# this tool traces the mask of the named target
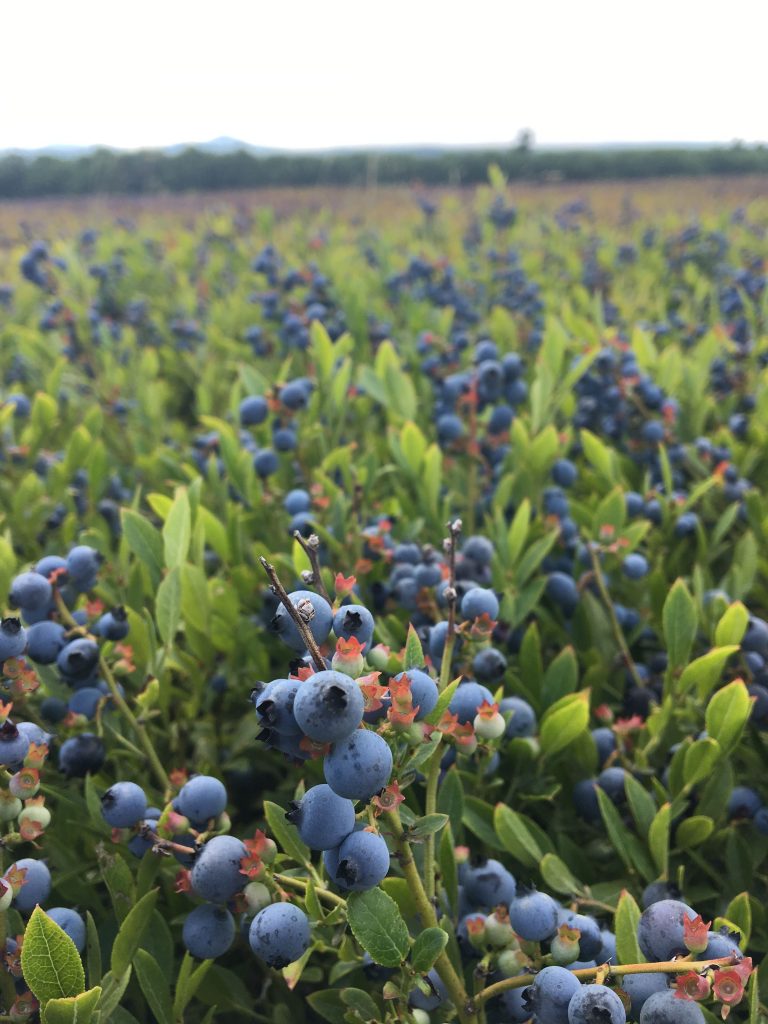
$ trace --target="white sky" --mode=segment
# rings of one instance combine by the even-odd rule
[[[765,50],[768,33],[768,0],[469,0],[234,0],[4,0],[0,6],[0,148],[93,143],[133,147],[207,140],[225,134],[254,144],[295,148],[398,143],[504,143],[528,126],[542,144],[618,141],[768,141],[768,79]]]

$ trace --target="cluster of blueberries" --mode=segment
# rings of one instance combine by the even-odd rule
[[[68,610],[73,607],[79,595],[91,591],[95,586],[102,557],[96,549],[83,545],[72,548],[66,557],[46,555],[29,571],[17,575],[11,583],[9,604],[20,612],[20,617],[6,617],[0,625],[0,664],[10,658],[25,656],[38,665],[55,665],[61,680],[72,692],[67,701],[55,696],[45,697],[40,705],[40,716],[48,723],[77,722],[76,715],[91,721],[102,703],[107,710],[112,698],[106,681],[99,677],[100,646],[98,640],[120,642],[127,637],[129,630],[127,614],[121,606],[99,614],[91,622],[86,610],[80,608],[69,613],[79,630],[61,623],[56,598],[56,592]],[[85,732],[65,740],[59,751],[59,767],[65,774],[80,777],[99,768],[104,760],[105,752],[102,740],[92,733]]]

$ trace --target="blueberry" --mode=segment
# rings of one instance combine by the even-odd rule
[[[127,637],[130,630],[127,614],[123,607],[119,606],[105,613],[98,619],[93,628],[94,633],[110,641],[119,641]]]
[[[631,1020],[638,1021],[643,1006],[650,996],[658,992],[664,992],[668,990],[668,976],[661,973],[641,973],[624,975],[619,982],[622,989],[629,996],[631,1003],[630,1014]]]
[[[83,918],[74,910],[62,907],[46,910],[47,915],[71,938],[80,954],[84,951],[86,940],[86,927]]]
[[[680,895],[678,888],[667,881],[658,881],[648,885],[642,893],[641,902],[643,909],[646,909],[655,903],[669,899],[678,899]]]
[[[348,639],[353,637],[361,643],[364,651],[368,650],[374,633],[374,620],[369,610],[361,605],[354,604],[341,607],[333,618],[332,628],[335,635],[339,638]]]
[[[449,710],[454,714],[458,715],[459,722],[463,724],[474,721],[478,709],[484,702],[493,703],[493,696],[487,688],[474,681],[464,681],[457,688],[449,704]]]
[[[368,801],[388,784],[393,764],[392,754],[388,744],[379,734],[366,729],[357,729],[349,736],[337,742],[324,758],[323,767],[326,782],[338,796],[350,799]]]
[[[603,790],[613,803],[618,804],[624,801],[625,797],[626,770],[620,767],[610,767],[602,771],[598,776],[596,781],[598,786]]]
[[[599,765],[602,767],[609,757],[616,749],[616,738],[613,730],[607,727],[600,727],[592,730],[591,734],[597,748]]]
[[[467,591],[461,601],[461,615],[466,619],[473,620],[486,614],[491,620],[497,620],[499,613],[499,603],[495,594],[492,590],[476,587]]]
[[[489,566],[492,560],[494,552],[494,547],[490,540],[482,536],[471,536],[463,543],[461,552],[464,557],[470,559],[482,567]]]
[[[626,556],[622,564],[622,570],[627,577],[632,580],[638,580],[647,575],[649,567],[646,558],[642,555],[637,553],[633,553]]]
[[[623,1003],[616,993],[602,984],[587,984],[581,986],[573,995],[568,1005],[568,1018],[569,1024],[623,1024],[626,1020],[626,1014]]]
[[[94,672],[98,665],[99,655],[99,648],[96,642],[86,637],[78,637],[68,642],[60,651],[57,657],[57,666],[62,675],[69,680],[79,680],[87,678]]]
[[[256,710],[260,723],[263,727],[286,736],[302,735],[302,731],[294,716],[294,704],[296,695],[300,687],[305,685],[296,679],[278,679],[270,682],[267,686],[258,696],[255,703]]]
[[[536,715],[533,709],[527,701],[515,696],[503,698],[499,705],[499,709],[502,714],[509,711],[513,712],[507,724],[505,735],[509,738],[519,738],[535,736],[538,725]]]
[[[481,649],[475,656],[472,663],[473,674],[479,682],[493,684],[499,683],[503,677],[508,665],[505,655],[495,647],[487,647]]]
[[[680,901],[667,899],[653,904],[642,913],[638,926],[638,942],[643,953],[651,961],[657,962],[670,960],[674,956],[687,955],[688,951],[684,942],[684,918],[694,919],[697,915],[688,905]]]
[[[522,938],[528,941],[542,942],[552,937],[558,929],[558,906],[550,895],[533,890],[516,898],[509,908],[510,921],[515,932]]]
[[[514,877],[501,863],[494,859],[489,859],[476,866],[466,865],[460,875],[466,899],[474,906],[491,908],[501,904],[510,907],[516,897],[516,882]]]
[[[59,768],[67,777],[83,777],[89,773],[97,772],[101,768],[106,754],[103,742],[98,736],[90,733],[83,733],[65,741],[60,748],[58,762]]]
[[[90,547],[82,545],[73,548],[69,553],[66,561],[68,582],[79,591],[84,592],[90,590],[95,584],[102,557],[99,552]]]
[[[552,468],[552,478],[558,486],[565,488],[570,488],[575,482],[578,476],[578,471],[573,462],[565,458],[563,458],[556,461]]]
[[[139,859],[153,847],[155,840],[144,836],[139,832],[130,838],[127,845],[130,852]],[[139,824],[150,828],[153,832],[157,831],[160,813],[155,814],[157,815],[150,814]]]
[[[256,453],[253,460],[254,469],[261,478],[265,478],[275,473],[279,467],[279,460],[277,454],[270,448],[263,448]]]
[[[0,622],[0,665],[8,659],[19,657],[24,653],[27,643],[27,634],[19,619],[15,617],[5,617]]]
[[[419,669],[410,669],[405,672],[399,673],[393,677],[396,682],[405,678],[409,681],[411,690],[413,707],[419,708],[415,720],[420,721],[430,714],[437,702],[439,695],[436,682],[425,672]]]
[[[717,959],[730,956],[735,956],[742,957],[743,953],[732,935],[727,928],[722,928],[717,932],[708,932],[708,943],[706,948],[702,954],[697,954],[697,959]]]
[[[299,959],[309,946],[311,941],[309,921],[306,914],[294,905],[286,903],[275,903],[263,909],[254,918],[249,929],[249,941],[252,951],[270,966],[276,968],[282,968]]]
[[[431,1012],[437,1009],[444,1003],[449,1000],[448,990],[436,971],[433,967],[426,975],[426,979],[431,989],[430,994],[425,994],[419,988],[414,988],[409,994],[408,1000],[410,1008]]]
[[[705,1018],[700,1006],[694,1001],[677,998],[674,991],[668,989],[651,994],[644,1003],[639,1018],[639,1024],[704,1024]]]
[[[86,686],[78,689],[68,701],[68,710],[74,714],[82,715],[90,721],[95,718],[99,704],[104,698],[104,693],[96,686]]]
[[[50,745],[53,736],[36,724],[31,722],[17,722],[16,726],[19,732],[27,739],[30,744],[34,743],[38,745]]]
[[[203,775],[198,775],[193,777],[182,786],[177,798],[178,811],[196,825],[203,825],[211,819],[216,819],[225,810],[227,802],[227,792],[222,782],[214,777]]]
[[[50,893],[51,885],[51,876],[48,868],[44,861],[30,858],[22,858],[14,863],[9,869],[25,870],[24,883],[13,901],[13,906],[20,911],[32,911],[37,904],[43,904]]]
[[[335,851],[328,851],[335,854],[336,868],[333,878],[342,888],[355,891],[362,891],[378,885],[388,874],[390,863],[390,856],[385,839],[377,834],[363,830],[351,832]]]
[[[22,763],[29,749],[29,738],[8,718],[0,728],[0,765],[11,766]]]
[[[351,800],[338,796],[326,783],[309,788],[299,802],[292,802],[286,815],[287,820],[295,825],[303,842],[312,849],[325,850],[339,846],[348,835],[353,831],[355,823],[355,811]]]
[[[333,624],[333,614],[331,606],[323,597],[311,591],[300,590],[292,592],[288,596],[292,603],[306,623],[316,643],[321,644],[325,642]],[[307,647],[296,625],[284,606],[281,603],[271,623],[272,628],[289,647],[301,654]]]
[[[756,791],[746,786],[735,786],[730,795],[727,806],[727,815],[729,819],[740,818],[753,818],[763,805],[763,801]]]
[[[569,617],[575,612],[580,597],[577,585],[572,577],[560,571],[549,573],[546,585],[546,592],[548,597],[561,608],[563,614]]]
[[[299,513],[311,511],[311,498],[309,493],[301,487],[288,492],[283,501],[283,505],[286,510],[292,517]]]
[[[66,643],[65,637],[66,629],[60,623],[49,620],[45,620],[29,626],[27,630],[27,653],[29,658],[39,664],[51,664],[55,662],[59,653]]]
[[[208,903],[195,907],[184,920],[182,938],[185,948],[191,955],[201,959],[212,959],[225,953],[231,946],[235,936],[235,923],[231,913],[223,907]]]
[[[51,602],[52,594],[52,587],[48,580],[43,576],[35,572],[27,572],[15,577],[12,582],[9,597],[11,607],[34,611],[47,608]]]
[[[243,843],[232,835],[218,835],[208,840],[197,855],[191,871],[190,881],[193,889],[201,898],[214,903],[225,903],[246,885],[246,876],[241,873],[241,860],[247,856],[247,851]]]
[[[112,828],[131,828],[144,817],[147,807],[147,799],[141,787],[129,781],[115,783],[101,798],[101,808],[104,819]]]
[[[596,957],[602,947],[603,941],[599,926],[593,918],[567,910],[561,910],[558,914],[558,924],[566,923],[569,928],[578,930],[581,934],[579,940],[579,956],[581,960],[589,960]]]
[[[689,536],[695,533],[699,521],[696,513],[689,512],[681,514],[674,527],[674,536],[681,537]]]
[[[359,685],[350,677],[335,671],[322,671],[310,676],[298,690],[294,703],[294,715],[297,723],[309,738],[321,743],[334,742],[349,736],[361,724],[364,707],[364,700]]]
[[[249,396],[242,400],[239,407],[239,418],[241,426],[246,427],[260,424],[266,420],[269,409],[267,400],[262,396]]]
[[[526,1006],[534,1016],[538,1024],[565,1024],[568,1020],[568,1007],[571,999],[580,987],[580,983],[569,970],[558,966],[549,966],[538,972],[532,986],[524,990]]]

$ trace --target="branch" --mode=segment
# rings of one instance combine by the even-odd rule
[[[259,560],[270,581],[272,591],[279,599],[292,619],[305,643],[315,665],[317,671],[326,671],[326,665],[318,646],[307,624],[291,601],[277,574],[276,568],[261,555]]]
[[[322,578],[319,560],[319,547],[320,541],[318,536],[313,533],[306,541],[297,529],[293,534],[294,539],[299,543],[303,550],[307,555],[311,564],[311,579],[308,580],[316,589],[321,596],[332,606],[333,603]]]

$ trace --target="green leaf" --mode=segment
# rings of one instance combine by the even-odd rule
[[[87,934],[86,957],[89,984],[93,986],[102,979],[102,964],[100,940],[94,919],[90,911],[86,911],[86,928]]]
[[[583,887],[573,875],[565,862],[555,854],[546,853],[539,866],[539,871],[547,886],[556,892],[569,895],[584,891]]]
[[[307,864],[309,860],[309,850],[300,839],[295,826],[288,822],[285,817],[285,812],[280,806],[269,801],[264,801],[264,813],[272,835],[278,844],[282,852],[300,864]]]
[[[698,624],[698,617],[695,602],[682,579],[677,579],[673,585],[664,604],[662,615],[663,630],[667,649],[670,671],[687,664],[695,637]]]
[[[161,637],[166,645],[171,645],[179,626],[181,614],[181,580],[179,567],[174,567],[161,582],[158,589],[156,599],[156,623]]]
[[[209,630],[210,609],[207,580],[204,571],[200,566],[185,563],[180,566],[181,578],[181,603],[180,608],[184,621],[200,632],[205,633]]]
[[[614,919],[614,929],[616,937],[617,956],[620,964],[645,963],[645,958],[641,952],[637,939],[637,929],[641,914],[640,908],[632,896],[627,890],[623,890],[619,899]]]
[[[542,859],[542,851],[535,839],[527,827],[522,816],[503,803],[497,803],[494,809],[493,820],[494,830],[504,849],[508,850],[519,861],[529,867],[536,867]]]
[[[531,513],[531,504],[529,498],[524,498],[517,509],[510,525],[507,535],[507,544],[509,565],[512,569],[516,566],[524,547],[529,529]]]
[[[708,736],[717,741],[724,752],[730,752],[738,743],[749,716],[751,705],[751,700],[746,686],[742,680],[737,679],[718,691],[710,700],[705,713],[705,725]]]
[[[466,796],[464,804],[463,824],[487,845],[495,849],[504,849],[493,827],[494,815],[494,808],[486,802],[473,796]]]
[[[464,793],[460,773],[454,769],[449,769],[445,775],[438,791],[437,808],[440,812],[448,815],[453,829],[458,830],[462,821],[464,802]]]
[[[625,775],[625,791],[629,807],[640,835],[647,835],[657,811],[656,804],[653,798],[645,789],[628,771]]]
[[[670,803],[664,803],[656,814],[650,826],[648,837],[648,845],[657,868],[662,878],[666,878],[668,874],[669,844],[669,835],[671,815],[671,807]]]
[[[51,999],[45,1005],[42,1015],[43,1024],[91,1024],[95,1019],[94,1015],[102,993],[101,987],[96,986],[73,997]]]
[[[427,449],[427,441],[419,427],[413,421],[408,421],[403,426],[400,432],[400,447],[406,463],[414,477],[418,475]]]
[[[397,967],[404,961],[409,949],[409,939],[407,927],[394,900],[377,887],[366,892],[352,893],[347,900],[347,919],[354,937],[369,954],[376,963],[389,967]]]
[[[610,483],[616,483],[613,452],[595,435],[583,428],[580,432],[580,438],[585,457],[598,472],[602,476]]]
[[[637,871],[650,881],[654,875],[654,868],[644,847],[640,845],[636,837],[627,830],[616,807],[601,787],[597,786],[595,790],[598,800],[600,810],[611,843],[628,870]]]
[[[448,937],[441,927],[430,927],[421,932],[414,943],[411,952],[411,967],[417,974],[426,974],[433,966],[438,957],[447,944]]]
[[[409,839],[419,839],[439,832],[449,822],[449,815],[442,813],[434,813],[417,818],[407,829]]]
[[[153,1013],[158,1024],[173,1024],[171,998],[168,982],[163,972],[153,957],[146,950],[138,949],[133,959],[133,965],[142,991]]]
[[[306,966],[314,950],[312,945],[302,953],[299,959],[287,965],[280,970],[284,981],[289,990],[293,990],[300,980]]]
[[[186,560],[191,538],[191,512],[188,494],[186,488],[178,488],[162,530],[164,550],[164,559],[166,567],[170,569],[179,567]]]
[[[451,909],[456,913],[458,906],[458,871],[455,858],[455,846],[450,822],[441,834],[438,855],[440,872],[442,884],[450,904]]]
[[[539,739],[542,752],[548,756],[553,756],[563,750],[587,729],[589,718],[589,689],[566,696],[547,709],[542,720]]]
[[[381,1019],[381,1011],[372,998],[368,993],[361,989],[350,987],[341,990],[341,995],[343,1004],[353,1009],[366,1021],[377,1021]]]
[[[729,606],[718,622],[715,631],[715,642],[717,646],[730,645],[739,645],[747,629],[749,617],[749,613],[743,602],[737,601]]]
[[[714,823],[712,819],[703,815],[695,815],[685,819],[677,826],[675,834],[675,843],[682,849],[689,849],[701,844],[714,832]]]
[[[136,897],[134,881],[131,872],[123,858],[117,854],[113,855],[108,853],[103,845],[99,844],[97,848],[97,856],[102,877],[109,891],[117,920],[122,922],[125,918],[134,904]]]
[[[427,724],[434,725],[439,722],[444,712],[448,707],[463,677],[459,676],[449,683],[439,695],[437,703],[432,711],[424,720]]]
[[[749,983],[749,1013],[748,1024],[759,1024],[761,1019],[760,1008],[758,968],[756,966],[753,970]]]
[[[36,906],[26,927],[21,952],[21,963],[25,983],[40,1002],[45,1003],[51,999],[77,996],[85,990],[85,977],[81,959],[73,941],[40,907]]]
[[[515,577],[516,587],[521,588],[538,568],[554,546],[560,535],[559,529],[548,533],[527,547],[526,551],[516,568]]]
[[[719,743],[713,739],[708,737],[694,741],[686,752],[683,767],[683,775],[686,785],[692,786],[709,776],[722,753]]]
[[[715,647],[704,655],[696,659],[685,667],[676,685],[676,691],[681,694],[687,693],[696,686],[699,699],[704,701],[720,680],[728,658],[739,650],[739,646],[735,644],[725,646]]]
[[[415,668],[423,668],[425,661],[422,645],[418,635],[412,624],[409,625],[405,648],[404,667],[405,671]]]
[[[115,978],[120,978],[129,968],[142,939],[145,930],[149,923],[157,901],[158,890],[154,889],[141,898],[132,908],[122,923],[113,945],[111,956],[111,971]]]
[[[345,1008],[340,989],[327,989],[309,993],[306,998],[312,1010],[330,1024],[345,1024]]]
[[[733,898],[726,909],[724,916],[738,928],[742,936],[741,949],[748,949],[752,926],[752,913],[749,892],[742,892]]]
[[[99,1007],[100,1022],[106,1022],[111,1020],[111,1015],[116,1009],[131,979],[132,969],[130,964],[128,968],[120,977],[115,977],[112,971],[107,972],[102,981],[102,995]]]
[[[550,664],[544,675],[542,691],[542,703],[546,708],[554,704],[565,696],[574,692],[578,685],[578,664],[573,647],[568,644]]]
[[[120,512],[124,535],[130,549],[148,570],[153,587],[157,586],[161,578],[163,566],[163,547],[161,535],[151,524],[148,520],[136,511],[129,509],[124,509]]]

